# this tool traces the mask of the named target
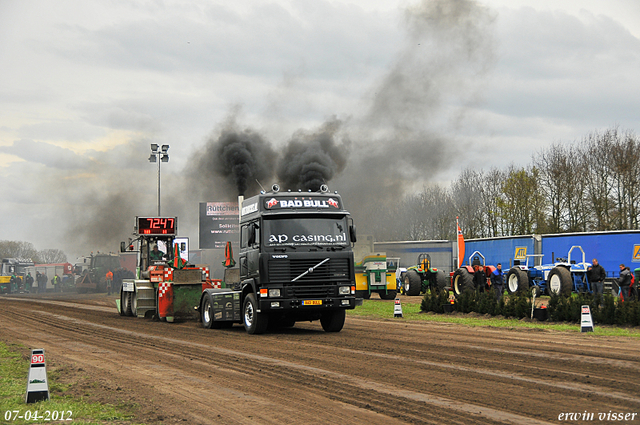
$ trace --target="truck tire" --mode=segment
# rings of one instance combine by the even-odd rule
[[[207,329],[211,329],[213,327],[214,319],[212,303],[210,295],[206,294],[203,298],[201,308],[201,318],[202,326]]]
[[[408,296],[414,296],[419,295],[421,291],[422,281],[421,277],[416,270],[409,270],[405,273],[404,280],[404,294]]]
[[[320,321],[323,329],[327,332],[340,332],[344,325],[346,315],[346,311],[342,309],[328,312],[322,314]]]
[[[137,317],[137,294],[134,290],[133,292],[130,292],[130,299],[131,315],[135,317]]]
[[[570,271],[563,267],[554,267],[550,272],[548,276],[547,285],[548,290],[550,295],[553,294],[557,295],[570,296],[571,294],[573,285],[572,278]]]
[[[243,305],[243,322],[245,329],[248,334],[261,334],[265,332],[268,326],[268,317],[265,313],[257,313],[258,307],[255,294],[251,293],[246,296]]]
[[[131,292],[121,291],[121,314],[125,316],[131,316],[133,315],[132,311],[131,300]]]
[[[528,277],[526,272],[517,267],[512,267],[509,271],[506,278],[507,289],[510,294],[527,291],[529,287]]]
[[[200,310],[201,312],[200,317],[203,327],[207,329],[220,329],[229,328],[233,326],[233,322],[225,321],[215,321],[214,316],[212,295],[208,294],[203,297],[202,304]]]
[[[458,268],[454,273],[452,278],[454,294],[455,297],[459,297],[464,292],[467,290],[475,290],[474,282],[473,281],[473,277],[466,268]]]
[[[387,290],[387,292],[381,291],[378,293],[381,299],[386,300],[391,300],[395,299],[397,295],[397,291],[393,290]]]
[[[435,280],[438,291],[438,292],[442,292],[444,289],[448,289],[450,285],[450,283],[447,278],[445,274],[442,270],[437,270]]]

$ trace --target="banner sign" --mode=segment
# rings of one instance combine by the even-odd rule
[[[239,239],[239,210],[237,202],[205,202],[200,204],[200,208],[199,249],[224,249],[226,242],[231,241],[236,244]]]

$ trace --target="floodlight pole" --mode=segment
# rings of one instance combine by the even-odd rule
[[[161,200],[160,202],[161,196],[161,163],[160,158],[157,158],[158,170],[158,175],[157,192],[158,190],[157,197],[157,203],[158,211],[157,216],[160,217],[161,215]]]
[[[161,166],[160,162],[168,162],[169,158],[168,153],[169,145],[162,145],[161,147],[157,144],[151,144],[151,154],[149,158],[150,162],[158,162],[158,172],[157,195],[158,217],[162,216],[161,215]]]

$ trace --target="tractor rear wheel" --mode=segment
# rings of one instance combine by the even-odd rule
[[[386,300],[391,300],[395,299],[397,295],[397,291],[393,290],[387,290],[385,294],[385,291],[381,291],[378,293],[381,299]]]
[[[422,285],[422,280],[420,276],[416,270],[409,270],[405,273],[404,280],[404,294],[408,296],[415,296],[420,294]]]
[[[550,295],[553,294],[557,295],[570,296],[571,294],[573,285],[572,278],[570,271],[563,267],[554,267],[550,272],[548,276],[547,287]]]
[[[442,270],[438,270],[436,273],[435,280],[437,290],[440,292],[445,289],[449,289],[450,283],[447,278],[445,274]]]
[[[510,294],[522,291],[526,291],[529,286],[528,277],[526,272],[517,267],[512,267],[509,271],[506,278],[507,284],[507,289]]]
[[[465,268],[460,268],[455,271],[452,279],[453,281],[453,288],[455,297],[459,297],[464,292],[467,290],[475,290],[475,287],[472,274]]]

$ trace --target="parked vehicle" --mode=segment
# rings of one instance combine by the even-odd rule
[[[431,266],[431,258],[429,254],[425,253],[420,253],[417,259],[417,265],[409,267],[402,277],[402,294],[412,296],[423,294],[429,289],[436,288],[440,290],[447,288],[449,286],[449,282],[444,272]]]
[[[591,264],[586,262],[585,253],[581,246],[572,246],[569,251],[566,258],[557,258],[553,264],[548,264],[531,267],[528,266],[528,255],[526,265],[514,265],[509,271],[507,275],[507,288],[509,292],[527,291],[533,289],[539,294],[552,294],[568,296],[573,292],[587,292],[591,294],[592,290],[587,278],[587,272]],[[579,249],[582,255],[581,262],[577,262],[574,255],[572,260],[572,254]]]

